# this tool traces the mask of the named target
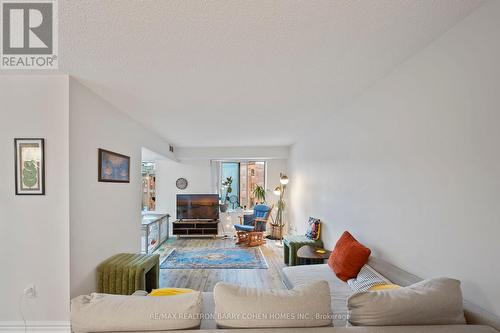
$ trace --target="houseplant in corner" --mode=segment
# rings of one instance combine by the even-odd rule
[[[266,193],[265,189],[261,186],[260,185],[256,185],[253,191],[254,198],[258,201],[257,202],[261,204],[265,203],[266,199]]]

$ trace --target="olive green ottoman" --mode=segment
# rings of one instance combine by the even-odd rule
[[[137,290],[143,290],[150,291],[158,287],[159,283],[159,260],[160,256],[157,254],[140,254],[120,253],[109,258],[100,264],[97,269],[97,291],[100,293],[130,295]]]
[[[323,242],[320,240],[312,240],[303,235],[288,235],[283,238],[284,259],[284,263],[290,266],[295,266],[301,263],[297,257],[297,252],[302,246],[307,245],[323,248]]]

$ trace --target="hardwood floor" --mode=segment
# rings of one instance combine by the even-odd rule
[[[283,260],[283,248],[275,246],[275,241],[268,240],[266,244],[260,247],[269,267],[268,269],[160,269],[160,287],[168,287],[189,288],[201,291],[213,291],[214,286],[217,282],[222,281],[237,284],[243,286],[274,289],[285,289],[282,280],[282,268],[285,267]],[[199,238],[185,238],[177,239],[173,238],[164,243],[157,251],[161,256],[160,262],[164,257],[172,248],[192,247],[208,247],[221,248],[236,247],[235,242],[232,238],[225,239]]]

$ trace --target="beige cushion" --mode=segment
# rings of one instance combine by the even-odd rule
[[[348,284],[338,278],[327,264],[318,264],[314,265],[303,265],[287,267],[283,267],[283,278],[286,285],[290,290],[300,285],[309,283],[315,281],[324,280],[328,282],[330,291],[331,303],[333,315],[333,325],[337,327],[346,326],[348,314],[347,305],[347,299],[353,293]]]
[[[332,322],[330,292],[327,281],[318,281],[307,284],[301,285],[291,290],[271,290],[248,288],[225,283],[217,283],[214,290],[216,321],[219,326],[233,328],[246,328],[253,327],[257,328],[286,327],[308,327],[329,326]]]
[[[125,296],[94,293],[90,295],[78,296],[71,301],[71,320],[72,330],[77,333],[89,332],[132,331],[171,330],[192,328],[200,326],[201,296],[199,292],[165,297]]]
[[[358,293],[353,295],[348,299],[349,321],[352,325],[365,326],[424,325],[465,324],[462,294],[459,281],[447,278],[436,278],[422,281],[404,288],[390,290]]]

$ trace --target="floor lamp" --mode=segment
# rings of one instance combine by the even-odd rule
[[[286,205],[284,197],[285,197],[286,187],[289,182],[289,178],[284,174],[280,172],[280,185],[275,188],[274,194],[280,197],[277,204],[278,211],[276,216],[275,223],[278,228],[279,232],[278,241],[276,244],[278,246],[283,246],[282,241],[282,233],[284,225],[283,216],[284,211]]]

